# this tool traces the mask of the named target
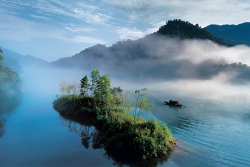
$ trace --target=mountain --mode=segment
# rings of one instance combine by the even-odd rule
[[[205,80],[210,79],[218,75],[223,73],[234,82],[240,83],[250,81],[250,67],[240,62],[230,63],[232,64],[227,63],[225,59],[220,59],[216,54],[220,54],[220,51],[228,49],[229,44],[222,39],[212,35],[212,34],[205,29],[201,28],[198,24],[192,25],[191,23],[180,20],[174,20],[172,21],[168,21],[166,25],[160,27],[158,31],[137,40],[118,41],[118,42],[109,47],[99,44],[86,49],[70,57],[66,57],[50,63],[31,56],[23,56],[12,52],[4,51],[8,56],[13,55],[14,58],[19,61],[21,65],[26,65],[34,67],[53,67],[65,69],[66,68],[74,68],[84,70],[88,70],[97,69],[101,71],[106,72],[113,76],[115,75],[126,80],[133,80],[137,81],[142,78],[145,83],[147,78],[156,82],[160,80],[197,79]]]
[[[48,62],[38,58],[34,57],[30,55],[24,56],[20,54],[7,49],[2,48],[3,51],[2,55],[3,55],[5,59],[4,58],[3,64],[11,69],[16,72],[19,73],[22,71],[22,67],[26,66],[29,67],[48,67],[51,65]]]
[[[97,69],[122,78],[126,80],[133,80],[137,81],[141,79],[145,82],[150,78],[150,82],[162,80],[195,79],[199,79],[203,80],[210,79],[222,73],[226,74],[229,79],[232,75],[231,81],[241,83],[246,81],[250,81],[249,75],[250,73],[250,67],[242,63],[238,62],[230,64],[226,63],[224,59],[219,60],[217,56],[213,56],[214,52],[218,52],[222,49],[227,49],[227,46],[232,46],[221,39],[214,36],[208,31],[190,23],[179,20],[172,20],[174,21],[169,21],[156,32],[145,36],[137,40],[132,40],[120,41],[109,47],[98,44],[92,47],[86,49],[70,57],[62,58],[51,63],[52,66],[62,68],[75,68],[85,70]],[[196,62],[195,60],[200,60]]]
[[[50,65],[48,62],[39,58],[33,57],[35,56],[27,55],[21,58],[23,59],[20,59],[20,63],[24,65],[35,67],[49,67]]]
[[[65,57],[51,63],[53,66],[65,68],[70,67],[87,69],[92,68],[93,64],[103,64],[103,62],[108,61],[119,62],[120,61],[124,62],[133,61],[144,58],[144,59],[158,57],[152,50],[162,47],[162,43],[163,43],[168,39],[173,39],[177,43],[177,47],[181,43],[180,41],[193,39],[204,40],[210,40],[218,44],[226,46],[232,46],[223,40],[213,35],[205,29],[201,28],[198,24],[194,25],[186,21],[178,20],[168,21],[165,26],[160,27],[158,31],[152,34],[147,35],[140,39],[134,41],[130,40],[124,41],[120,41],[110,47],[103,45],[98,44],[92,47],[86,49],[76,54],[71,57]],[[174,51],[170,47],[169,49],[174,53],[178,52],[178,48]],[[167,46],[164,47],[169,48]]]
[[[213,35],[208,31],[205,29],[200,27],[198,24],[194,25],[186,21],[179,20],[175,19],[176,20],[169,21],[156,32],[163,35],[174,36],[176,36],[181,38],[184,39],[208,39],[212,41],[221,45],[230,46],[232,46],[231,45],[221,38],[219,38]]]
[[[250,22],[246,22],[241,24],[235,25],[210,25],[204,28],[207,30],[212,33],[212,34],[224,39],[226,41],[235,45],[240,44],[245,44],[250,46]]]

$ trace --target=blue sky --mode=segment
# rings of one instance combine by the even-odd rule
[[[242,0],[176,0],[172,1],[168,0],[82,0],[0,0],[0,45],[2,48],[9,49],[24,55],[31,55],[49,61],[53,61],[63,57],[71,56],[76,53],[96,44],[103,44],[110,46],[120,40],[132,39],[134,40],[142,37],[147,34],[155,32],[162,25],[168,20],[177,19],[181,19],[204,27],[210,24],[237,24],[250,21],[250,1]]]

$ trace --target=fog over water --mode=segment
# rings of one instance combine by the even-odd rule
[[[209,41],[198,40],[160,39],[153,43],[146,43],[150,40],[156,41],[150,38],[145,41],[139,40],[138,50],[142,48],[148,48],[141,57],[129,57],[129,53],[124,54],[126,49],[114,52],[106,49],[102,50],[103,56],[98,58],[94,56],[86,58],[81,68],[47,68],[23,67],[23,73],[20,74],[25,88],[24,96],[20,105],[8,116],[0,117],[0,122],[5,125],[0,127],[0,166],[85,166],[113,166],[113,160],[104,156],[105,151],[84,148],[81,143],[80,132],[73,133],[67,120],[63,120],[53,108],[52,103],[55,98],[56,94],[60,94],[60,83],[63,82],[79,84],[82,77],[88,75],[90,80],[90,74],[93,69],[98,69],[102,75],[106,73],[110,74],[112,87],[120,86],[124,90],[132,89],[131,98],[133,102],[133,94],[136,89],[149,88],[148,98],[155,100],[155,108],[152,113],[156,119],[167,124],[177,141],[177,145],[168,160],[155,166],[203,166],[250,166],[249,144],[250,112],[248,102],[250,98],[248,91],[250,87],[249,67],[250,63],[250,48],[242,45],[228,48],[220,46]],[[178,100],[186,106],[182,108],[173,108],[164,104],[164,100]],[[74,67],[78,66],[80,62],[75,62]],[[123,55],[126,57],[118,57]]]
[[[182,40],[175,38],[168,38],[152,36],[135,41],[127,41],[116,44],[108,48],[100,46],[96,47],[87,53],[83,51],[69,60],[74,64],[68,68],[44,68],[40,70],[38,68],[24,69],[26,74],[24,80],[25,82],[31,80],[36,81],[38,76],[44,79],[37,84],[40,89],[54,85],[58,85],[62,82],[79,83],[81,78],[87,74],[90,79],[90,74],[93,69],[98,69],[102,74],[107,73],[111,76],[112,86],[121,86],[124,90],[133,89],[139,89],[145,87],[155,91],[163,92],[170,94],[176,98],[184,97],[188,98],[212,100],[218,100],[222,102],[235,103],[240,103],[248,101],[250,96],[247,92],[250,82],[250,48],[243,45],[239,45],[232,47],[226,47],[218,45],[208,40]],[[135,54],[137,48],[139,50],[138,54]],[[54,89],[60,89],[55,87]],[[171,96],[166,98],[172,98]]]
[[[145,56],[135,55],[139,57],[136,57],[129,59],[128,54],[115,52],[114,54],[109,54],[109,59],[105,59],[105,56],[97,66],[94,60],[89,61],[93,69],[95,68],[100,69],[101,72],[110,74],[114,85],[120,85],[128,89],[134,88],[138,89],[143,86],[153,90],[164,92],[172,93],[176,96],[210,100],[228,101],[229,103],[236,102],[240,103],[249,100],[249,94],[246,90],[249,88],[250,70],[250,49],[248,46],[240,45],[232,47],[228,47],[220,46],[208,40],[190,40],[168,39],[160,39],[155,40],[150,38],[138,42],[142,48],[147,48],[148,52],[144,53]]]
[[[102,73],[110,73],[114,86],[118,81],[118,85],[125,86],[127,90],[133,88],[137,89],[143,85],[151,89],[167,92],[172,91],[180,96],[184,96],[196,98],[218,100],[248,100],[249,96],[245,90],[249,87],[250,75],[250,50],[249,46],[239,45],[232,47],[226,47],[218,45],[208,40],[182,40],[175,38],[169,38],[155,35],[143,38],[136,41],[127,41],[119,42],[110,47],[99,45],[92,47],[81,52],[72,57],[56,62],[58,66],[71,68],[82,69],[89,71],[93,69],[97,69]]]

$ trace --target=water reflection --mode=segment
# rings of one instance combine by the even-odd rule
[[[164,104],[170,108],[168,109],[170,109],[174,110],[178,112],[180,110],[184,108],[184,106],[176,106],[170,105]]]
[[[103,149],[106,151],[103,155],[105,158],[114,160],[113,165],[118,166],[140,166],[151,167],[155,167],[166,162],[170,156],[171,152],[165,157],[160,159],[156,159],[149,162],[141,162],[135,161],[131,159],[126,158],[129,157],[128,153],[124,153],[120,152],[117,155],[117,150],[113,152],[105,142],[103,134],[99,131],[93,126],[92,127],[93,120],[87,118],[83,118],[80,120],[73,119],[65,116],[61,115],[61,119],[62,125],[63,125],[68,127],[70,132],[74,132],[76,134],[81,137],[81,143],[84,147],[86,149],[95,149],[93,150],[99,149]]]
[[[15,110],[21,103],[22,99],[22,95],[21,93],[14,96],[15,97],[7,98],[3,98],[3,96],[1,96],[0,101],[0,138],[3,137],[6,132],[5,128],[5,124],[7,121],[7,116],[11,115]]]
[[[0,138],[3,137],[4,133],[5,135],[6,130],[4,128],[4,124],[8,121],[6,119],[0,116]]]

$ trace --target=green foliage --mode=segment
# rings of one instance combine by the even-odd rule
[[[110,93],[112,94],[114,104],[118,106],[122,103],[122,99],[119,97],[121,96],[123,91],[120,87],[121,86],[117,87],[114,87],[112,88]]]
[[[98,107],[94,107],[94,98],[88,98],[83,96],[79,96],[74,102],[66,100],[68,99],[61,97],[53,102],[54,108],[62,115],[67,118],[75,118],[75,120],[79,120],[79,118],[86,120],[91,119],[92,124],[100,131],[100,136],[97,136],[93,142],[93,146],[96,148],[104,148],[109,156],[116,158],[118,158],[117,155],[125,154],[127,157],[118,157],[129,161],[137,160],[149,160],[155,158],[160,158],[166,156],[171,149],[173,148],[175,141],[171,134],[171,133],[165,124],[161,124],[155,120],[152,119],[147,121],[142,117],[138,118],[137,116],[135,123],[134,121],[134,117],[126,112],[121,108],[117,108],[116,112],[108,111],[108,118],[104,110]],[[83,143],[86,147],[88,146],[87,142],[84,137]]]
[[[98,92],[97,83],[101,76],[100,77],[100,72],[98,70],[94,69],[93,71],[92,69],[91,76],[91,88],[90,88],[92,92],[92,93],[94,96],[98,96]]]
[[[110,99],[110,81],[110,76],[107,74],[103,74],[105,75],[101,76],[99,71],[95,69],[91,72],[91,89],[93,93],[92,93],[94,97],[99,103],[102,102],[106,102],[107,99]]]
[[[89,82],[88,84],[88,78],[86,74],[81,80],[80,83],[81,81],[80,87],[82,88],[80,89],[81,95],[88,95],[88,90],[90,86]]]
[[[138,106],[141,110],[145,110],[146,112],[146,120],[147,118],[147,112],[151,112],[153,110],[154,106],[154,104],[155,104],[153,100],[149,100],[145,98],[143,98],[139,100]]]
[[[136,99],[136,103],[134,115],[134,119],[137,115],[137,110],[139,107],[139,102],[142,97],[147,95],[147,93],[145,93],[149,90],[146,88],[144,88],[140,90],[135,90],[135,96],[134,96]]]
[[[129,101],[129,97],[128,96],[132,89],[130,90],[128,90],[123,93],[118,94],[119,99],[120,97],[121,102],[121,106],[127,111],[131,111],[132,109],[131,105],[131,101]]]
[[[184,39],[191,39],[195,38],[204,39],[208,39],[216,43],[227,46],[232,46],[232,45],[227,43],[224,39],[214,36],[208,31],[205,29],[200,27],[198,24],[194,25],[186,21],[176,19],[174,20],[170,20],[163,26],[157,31],[157,33],[170,36],[177,36]]]
[[[97,98],[101,101],[106,101],[108,96],[110,95],[110,76],[107,74],[105,74],[98,79],[100,80],[97,80],[97,82],[96,86],[98,91],[97,96]]]
[[[54,107],[59,113],[65,117],[78,120],[80,119],[87,120],[91,119],[91,125],[94,125],[101,133],[101,135],[93,141],[93,148],[104,148],[109,156],[114,157],[123,153],[127,153],[129,155],[124,159],[148,160],[153,158],[166,156],[168,151],[172,149],[175,141],[166,125],[161,124],[154,120],[150,120],[146,121],[143,117],[136,117],[136,110],[133,116],[127,112],[131,110],[131,103],[128,99],[128,95],[131,90],[125,92],[119,87],[110,88],[110,78],[108,74],[101,76],[98,70],[93,70],[91,73],[91,84],[89,84],[86,75],[81,81],[81,88],[84,89],[91,85],[92,96],[87,96],[82,91],[80,95],[70,95],[71,85],[61,84],[61,90],[66,91],[68,95],[63,95],[54,101]],[[145,89],[135,90],[136,108],[150,112],[154,106],[154,102],[143,97],[147,95],[148,89],[144,88]],[[82,143],[88,149],[88,142],[89,138],[83,138]]]
[[[120,86],[118,87],[114,87],[111,89],[111,93],[114,94],[116,94],[117,95],[122,93],[123,91]]]

